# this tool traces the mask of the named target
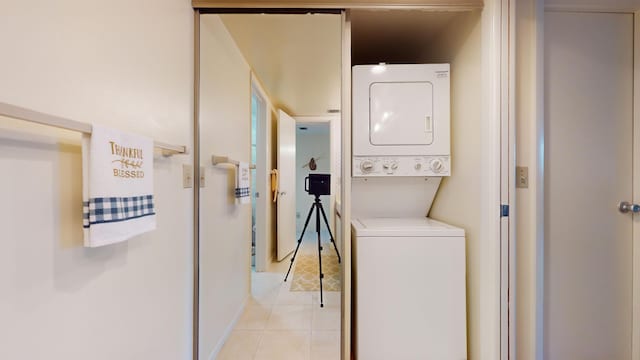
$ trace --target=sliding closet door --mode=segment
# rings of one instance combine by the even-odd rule
[[[249,162],[251,158],[251,111],[250,70],[218,14],[201,15],[200,48],[200,123],[200,164],[205,177],[205,186],[200,189],[200,200],[199,303],[199,358],[208,360],[215,356],[223,346],[230,324],[234,323],[241,313],[250,288],[251,256],[251,204],[239,204],[235,197],[237,167],[232,164],[221,164],[214,166],[211,161],[213,155],[228,156],[231,160]]]

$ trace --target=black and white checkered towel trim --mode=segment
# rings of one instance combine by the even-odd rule
[[[94,224],[116,222],[123,221],[146,216],[155,215],[154,208],[153,195],[142,195],[144,196],[124,197],[114,197],[92,198],[88,201],[83,202],[83,227],[88,228]]]
[[[235,191],[235,196],[236,198],[249,197],[250,195],[250,191],[249,187],[244,187],[242,188],[236,188]]]

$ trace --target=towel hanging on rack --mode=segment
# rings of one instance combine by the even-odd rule
[[[153,189],[153,140],[146,137],[125,133],[100,126],[94,125],[92,134],[83,134],[82,144],[83,166],[83,212],[84,244],[88,247],[96,247],[123,241],[135,236],[156,229]]]
[[[236,202],[238,204],[248,204],[251,202],[250,195],[250,175],[249,164],[244,162],[239,162],[237,169],[236,178],[236,186],[235,190]]]

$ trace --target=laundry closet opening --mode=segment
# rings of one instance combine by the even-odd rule
[[[352,352],[359,358],[393,357],[464,358],[478,352],[481,327],[480,273],[483,251],[481,246],[483,210],[487,206],[482,191],[483,152],[491,138],[481,135],[488,130],[482,126],[483,110],[482,11],[448,12],[379,9],[381,10],[350,10],[352,53],[352,132],[351,207],[353,275]],[[374,340],[380,335],[387,340],[383,343]],[[394,308],[388,313],[380,308]],[[411,126],[408,119],[416,120]]]

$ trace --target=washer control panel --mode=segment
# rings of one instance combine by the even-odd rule
[[[449,156],[379,156],[375,157],[367,156],[353,156],[352,177],[359,177],[403,176],[450,176],[450,160]]]

